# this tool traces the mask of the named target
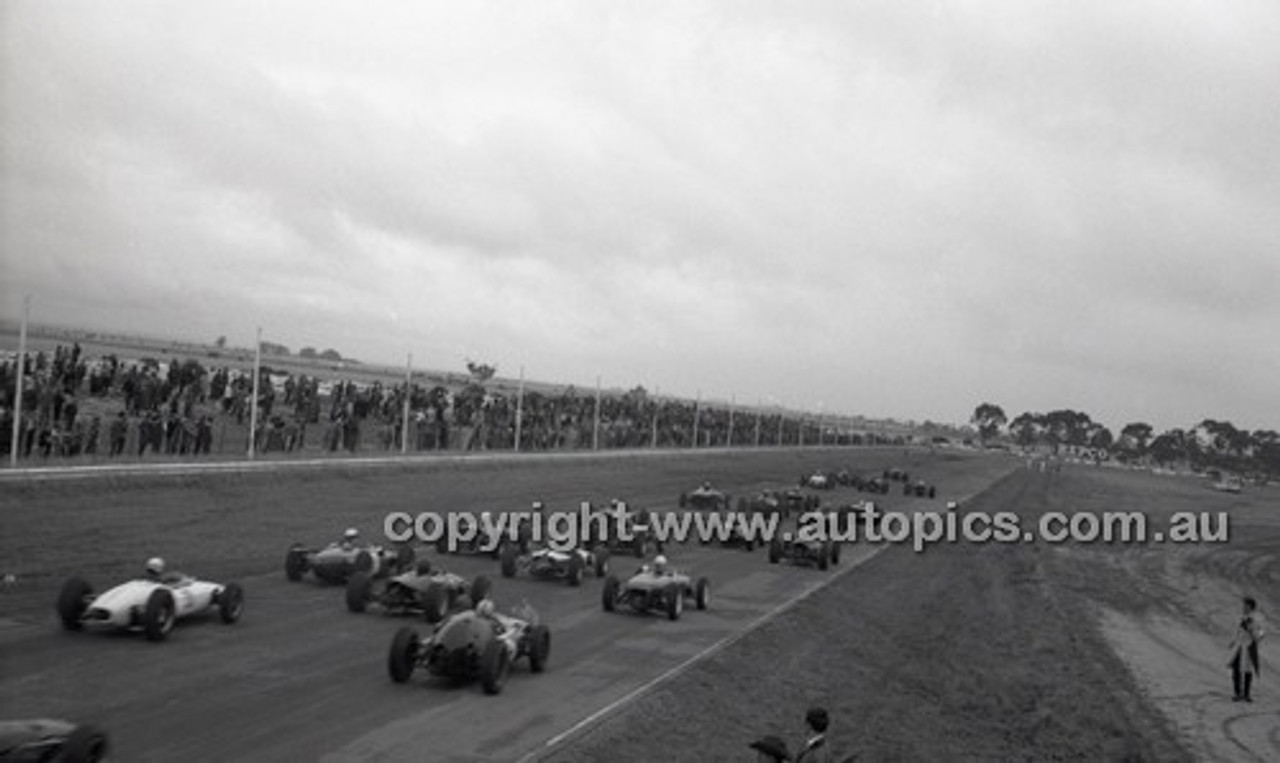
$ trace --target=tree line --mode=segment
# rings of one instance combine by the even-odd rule
[[[1084,412],[1065,409],[1045,413],[1024,412],[1010,420],[999,405],[984,401],[976,407],[970,421],[976,428],[984,445],[1004,439],[1024,448],[1090,449],[1099,457],[1127,463],[1150,463],[1162,466],[1185,465],[1197,471],[1215,469],[1247,474],[1280,475],[1280,434],[1273,430],[1251,430],[1239,428],[1229,421],[1207,418],[1188,428],[1174,428],[1158,434],[1149,423],[1138,421],[1127,423],[1116,433]]]

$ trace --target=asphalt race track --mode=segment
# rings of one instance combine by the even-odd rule
[[[501,611],[527,600],[552,631],[552,648],[547,672],[534,676],[521,660],[499,697],[485,696],[477,684],[451,685],[418,672],[409,685],[394,685],[387,676],[386,657],[392,634],[404,623],[427,629],[422,620],[371,613],[355,616],[344,609],[343,588],[285,581],[282,553],[293,538],[335,537],[341,526],[290,520],[292,536],[263,539],[261,527],[217,528],[221,532],[241,532],[274,549],[238,579],[246,591],[246,611],[240,623],[225,626],[214,615],[201,622],[181,622],[165,644],[150,644],[137,634],[65,633],[57,624],[52,605],[58,589],[52,572],[34,598],[12,597],[0,617],[0,700],[3,718],[58,717],[95,723],[109,732],[117,759],[130,761],[521,760],[555,751],[551,742],[626,697],[837,575],[858,575],[857,564],[877,550],[865,544],[844,547],[840,566],[828,572],[767,562],[766,552],[686,544],[667,549],[672,565],[711,579],[710,610],[687,609],[682,619],[603,613],[600,602],[601,581],[590,575],[577,590],[561,582],[502,578],[493,559],[418,552],[467,577],[484,572],[494,580],[493,597]],[[764,486],[789,487],[802,469],[847,467],[867,471],[905,462],[942,488],[934,502],[893,494],[874,497],[883,508],[943,508],[946,500],[977,493],[1015,464],[1004,457],[944,458],[921,452],[904,459],[902,450],[814,450],[810,452],[751,453],[743,456],[637,458],[605,467],[577,459],[515,470],[502,461],[433,472],[398,471],[387,478],[411,493],[429,479],[432,497],[456,508],[495,500],[521,509],[535,479],[557,487],[537,491],[552,506],[615,494],[658,509],[674,508],[676,496],[705,477],[740,496]],[[108,490],[100,522],[128,521],[127,489],[116,502]],[[639,560],[615,555],[612,571],[624,578]],[[79,489],[54,490],[53,503],[84,501]],[[24,530],[10,502],[5,532]],[[854,499],[856,491],[841,489],[825,495],[828,501]],[[77,558],[57,561],[60,575],[77,569]],[[410,500],[400,506],[381,505],[370,517],[415,504]],[[120,580],[91,580],[99,590]]]

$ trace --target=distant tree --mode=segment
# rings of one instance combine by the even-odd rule
[[[1120,444],[1122,449],[1137,456],[1141,456],[1145,454],[1154,431],[1152,426],[1144,422],[1130,422],[1121,429]]]
[[[1026,447],[1030,446],[1040,441],[1045,428],[1043,415],[1037,413],[1025,412],[1014,419],[1009,425],[1009,431],[1019,445]]]
[[[466,367],[469,373],[476,383],[482,385],[494,377],[498,370],[496,366],[488,364],[472,362],[469,358],[466,362]]]
[[[224,349],[227,343],[227,339],[225,335],[218,337],[215,341],[215,346],[220,349]]]
[[[1180,429],[1173,429],[1161,434],[1152,441],[1149,450],[1150,455],[1157,463],[1164,464],[1172,463],[1190,458],[1187,433]]]
[[[261,351],[264,354],[280,356],[285,356],[290,355],[290,351],[288,347],[284,345],[267,341],[262,341],[260,345]]]
[[[342,356],[335,350],[331,348],[327,348],[318,355],[322,359],[332,361],[339,361],[343,360]]]
[[[300,349],[298,354],[300,358],[313,359],[318,357],[317,350],[313,347],[308,346]]]
[[[998,434],[1000,429],[1007,421],[1006,414],[1000,406],[985,402],[977,406],[971,418],[971,423],[975,425],[978,429],[980,437],[983,441],[994,438]]]

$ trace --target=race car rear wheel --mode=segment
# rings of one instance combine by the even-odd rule
[[[354,573],[348,581],[346,589],[346,603],[349,611],[353,613],[363,613],[366,609],[367,605],[371,598],[372,581],[368,573],[359,571]]]
[[[376,561],[372,553],[366,550],[359,551],[354,560],[354,571],[364,572],[372,576],[375,572]]]
[[[769,548],[769,562],[772,564],[777,564],[780,560],[782,556],[782,546],[781,541],[777,539],[773,539],[770,543]]]
[[[155,642],[164,640],[172,629],[175,621],[175,606],[172,594],[167,588],[156,588],[150,595],[144,610],[143,621],[144,632],[148,640]]]
[[[403,627],[398,630],[393,638],[388,656],[388,669],[391,679],[397,683],[406,683],[412,675],[416,663],[419,644],[418,634],[412,628]]]
[[[573,552],[568,561],[568,566],[566,574],[567,583],[572,587],[577,587],[581,585],[584,573],[584,567],[582,558],[578,553]]]
[[[670,586],[666,592],[666,610],[669,620],[673,621],[678,620],[683,611],[683,601],[684,597],[683,592],[679,586]]]
[[[501,547],[501,572],[504,577],[511,578],[515,576],[517,572],[517,565],[518,549],[514,544],[508,543],[504,543]]]
[[[529,659],[532,672],[539,673],[544,672],[551,645],[550,629],[544,625],[536,625],[531,628],[528,636],[529,642]]]
[[[472,582],[470,590],[470,597],[474,606],[488,597],[493,585],[486,575],[478,575]]]
[[[594,571],[597,577],[602,578],[609,573],[609,552],[607,548],[598,548],[594,554]]]
[[[708,579],[704,577],[698,579],[695,585],[695,602],[698,610],[706,610],[710,599],[710,588]]]
[[[441,585],[431,584],[422,595],[422,604],[426,621],[433,624],[442,621],[448,613],[449,604],[447,593]]]
[[[82,626],[81,619],[88,606],[92,592],[92,588],[84,579],[77,577],[71,577],[64,583],[57,602],[57,609],[62,623],[65,629],[73,631],[80,630]]]
[[[605,612],[614,612],[620,584],[619,579],[611,575],[606,578],[602,591],[602,605]]]
[[[244,605],[243,601],[244,597],[243,590],[238,583],[227,583],[217,597],[217,601],[220,617],[223,623],[232,624],[238,621],[243,611]]]
[[[306,568],[306,560],[304,548],[299,544],[295,544],[289,548],[286,556],[285,565],[286,578],[292,582],[297,582],[301,580]]]
[[[396,556],[397,569],[401,573],[407,572],[413,569],[416,556],[414,548],[407,543],[397,545]]]
[[[832,553],[829,543],[823,543],[819,548],[817,552],[818,556],[817,560],[819,570],[826,571],[829,566],[829,561]]]
[[[507,648],[496,635],[488,643],[481,657],[480,668],[482,686],[486,694],[495,695],[501,692],[509,671],[509,657]]]
[[[831,547],[831,561],[833,565],[840,565],[840,560],[841,544],[837,543],[833,543]]]
[[[645,537],[637,535],[632,542],[634,556],[637,558],[644,558],[645,554]]]

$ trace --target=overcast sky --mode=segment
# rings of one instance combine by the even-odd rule
[[[3,318],[17,319],[21,293],[33,293],[32,321],[252,345],[255,326],[290,349],[331,347],[362,360],[462,372],[467,357],[536,379],[616,386],[865,415],[963,422],[983,400],[1017,413],[1074,407],[1114,427],[1142,419],[1162,430],[1216,416],[1249,428],[1280,428],[1280,6],[1272,0],[1041,2],[409,2],[3,2],[0,95]]]

